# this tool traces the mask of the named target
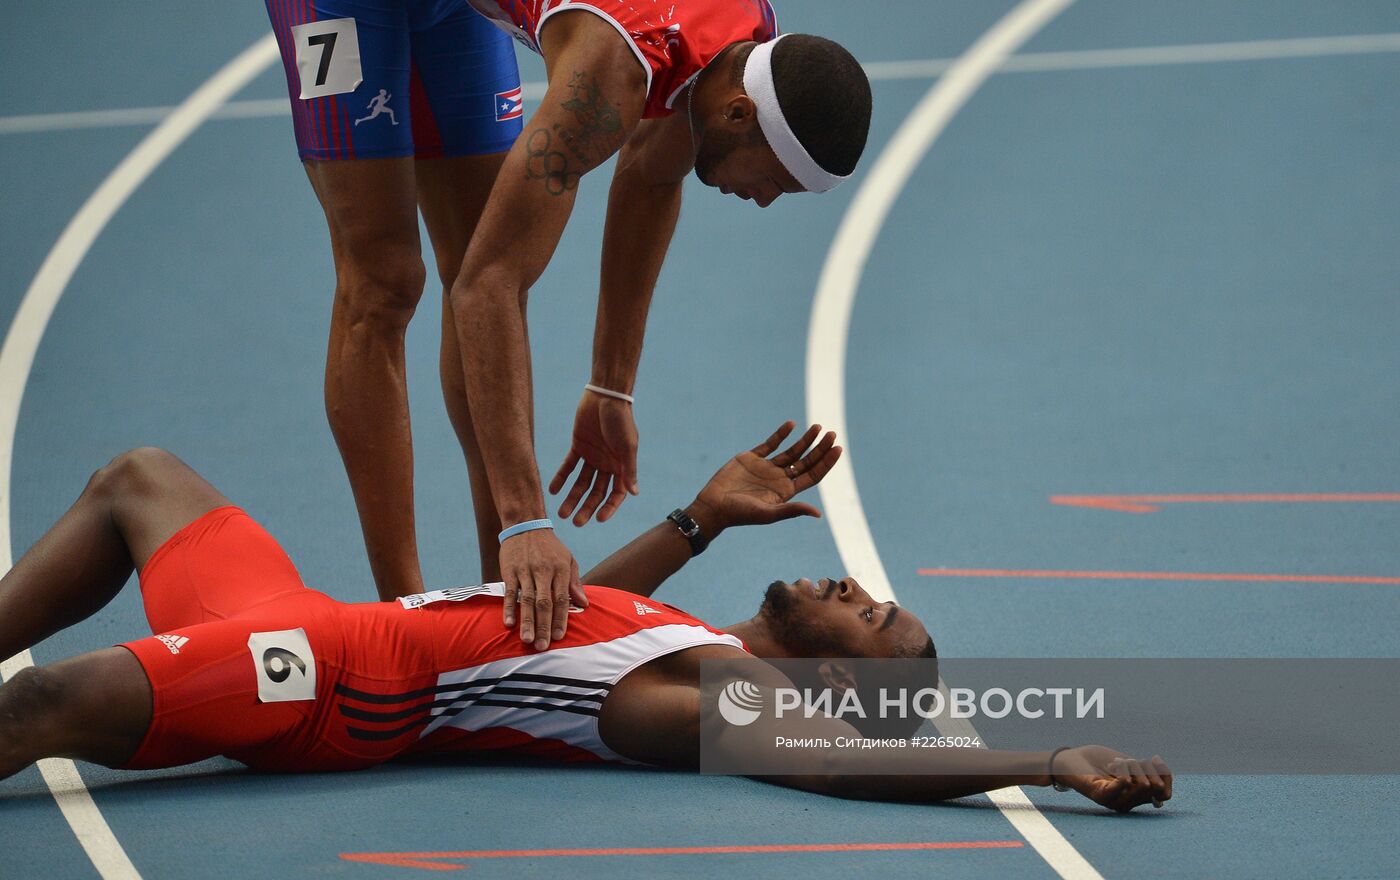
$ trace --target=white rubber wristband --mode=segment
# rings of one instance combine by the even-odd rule
[[[634,400],[633,396],[623,393],[591,384],[586,384],[584,389],[600,395],[617,399],[633,404]]]

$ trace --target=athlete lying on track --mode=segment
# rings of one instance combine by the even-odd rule
[[[388,603],[345,604],[306,587],[273,538],[176,457],[156,449],[130,450],[96,472],[75,504],[0,581],[0,656],[9,656],[100,610],[138,569],[147,618],[156,635],[19,673],[0,689],[0,779],[46,756],[68,756],[123,769],[169,767],[224,754],[262,771],[330,771],[368,767],[407,753],[464,750],[510,751],[567,760],[609,760],[695,769],[702,726],[698,670],[704,659],[816,657],[935,657],[929,632],[911,612],[871,599],[854,579],[773,583],[755,617],[720,630],[647,596],[723,529],[819,513],[791,497],[820,481],[841,456],[833,435],[813,426],[791,448],[776,451],[793,426],[788,422],[762,444],[729,460],[684,512],[646,532],[585,575],[590,605],[575,613],[565,638],[541,652],[522,642],[501,622],[499,585],[427,593]],[[851,798],[933,801],[1009,786],[1050,784],[1052,753],[930,748],[924,775],[861,775],[879,755],[833,753],[821,772],[765,777],[776,784]],[[1139,763],[1103,746],[1085,746],[1053,755],[1056,780],[1117,811],[1171,796],[1171,776],[1159,759]],[[842,720],[818,717],[803,722],[793,735],[834,739],[861,735]],[[758,724],[719,735],[717,748],[743,752],[765,733]]]

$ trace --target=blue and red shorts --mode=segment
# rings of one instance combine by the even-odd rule
[[[297,144],[302,160],[408,157],[427,158],[495,153],[507,151],[522,130],[522,106],[519,74],[511,38],[460,0],[265,0],[287,77]]]

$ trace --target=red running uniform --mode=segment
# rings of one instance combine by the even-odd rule
[[[501,584],[431,592],[390,602],[347,604],[306,588],[281,546],[240,508],[226,507],[210,511],[178,532],[150,558],[140,574],[143,601],[154,636],[124,644],[140,661],[153,687],[153,719],[145,738],[127,768],[169,767],[223,754],[263,771],[318,771],[364,768],[412,751],[505,750],[568,761],[627,761],[602,743],[597,720],[608,692],[628,672],[651,659],[701,644],[724,644],[743,649],[741,642],[670,606],[623,591],[589,586],[589,608],[571,612],[567,636],[538,653],[501,624]]]
[[[588,11],[608,21],[626,40],[647,74],[647,98],[643,118],[669,116],[678,93],[728,45],[747,41],[766,42],[778,36],[776,18],[768,0],[468,0],[473,7],[536,53],[540,53],[539,32],[546,19],[559,12],[576,9]]]

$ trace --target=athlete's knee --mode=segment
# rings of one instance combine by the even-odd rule
[[[498,260],[478,263],[470,254],[449,291],[448,300],[455,316],[470,315],[485,303],[503,297],[516,297],[523,309],[529,285],[517,267]]]
[[[0,746],[8,753],[13,753],[23,748],[33,737],[46,735],[54,718],[58,716],[64,706],[65,690],[61,677],[46,669],[30,666],[18,671],[0,690]]]
[[[180,459],[168,451],[155,447],[139,447],[121,453],[93,474],[88,485],[88,492],[103,497],[112,499],[150,492],[157,489],[163,478],[175,470],[186,466]]]
[[[426,281],[426,268],[420,254],[405,248],[374,254],[372,263],[340,267],[337,294],[341,307],[347,310],[347,316],[353,324],[382,323],[401,324],[411,318],[422,296]]]

